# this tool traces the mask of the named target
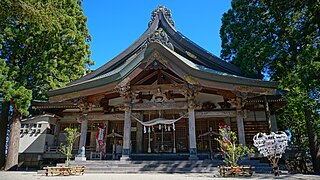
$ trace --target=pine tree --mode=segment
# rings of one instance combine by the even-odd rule
[[[22,117],[28,115],[28,109],[32,98],[39,99],[45,98],[43,92],[65,86],[69,82],[83,75],[87,65],[93,64],[89,57],[90,53],[88,43],[91,39],[86,26],[87,19],[84,15],[81,6],[82,1],[78,0],[49,0],[45,1],[29,0],[4,0],[0,2],[0,65],[2,62],[4,68],[8,69],[7,73],[1,85],[4,89],[0,89],[5,101],[11,104],[12,110],[12,117],[10,121],[10,131],[7,158],[5,168],[6,170],[14,168],[18,163],[18,155],[20,124]]]
[[[240,66],[241,69],[245,71],[247,76],[263,78],[265,75],[269,78],[280,82],[279,88],[289,91],[284,97],[287,101],[287,104],[283,110],[280,123],[283,128],[289,129],[292,134],[294,143],[302,146],[306,143],[311,154],[315,173],[320,173],[320,147],[318,137],[320,137],[320,129],[319,125],[320,119],[319,111],[320,107],[320,60],[319,56],[320,52],[320,30],[319,25],[320,5],[319,1],[301,1],[297,0],[281,1],[255,0],[243,0],[241,1],[233,0],[231,9],[223,15],[220,33],[222,41],[222,46],[221,57],[225,60]],[[307,138],[310,141],[302,141]]]

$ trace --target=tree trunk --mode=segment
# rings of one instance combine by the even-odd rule
[[[6,143],[8,119],[9,105],[9,103],[7,102],[2,102],[1,114],[0,125],[0,168],[4,166],[5,164],[5,157]]]
[[[18,166],[18,159],[19,149],[20,131],[21,123],[20,121],[22,116],[20,112],[15,108],[14,107],[12,117],[10,123],[10,129],[8,146],[8,150],[6,162],[5,166],[5,170],[15,170]]]
[[[320,174],[320,150],[317,138],[317,135],[313,127],[312,128],[314,122],[313,120],[312,113],[310,110],[306,109],[305,112],[306,119],[306,123],[308,134],[309,144],[310,152],[312,159],[314,173],[319,174]]]

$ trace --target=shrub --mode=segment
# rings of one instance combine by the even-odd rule
[[[234,166],[238,166],[238,161],[244,156],[250,153],[253,153],[254,151],[253,149],[241,144],[238,144],[236,143],[237,139],[237,135],[229,129],[231,128],[229,127],[225,127],[227,128],[220,128],[219,131],[219,138],[216,138],[214,139],[218,141],[220,148],[219,146],[219,150],[223,152],[225,157],[224,161],[227,165]]]

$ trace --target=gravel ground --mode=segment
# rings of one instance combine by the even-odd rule
[[[250,179],[254,180],[269,179],[277,179],[300,180],[304,180],[308,179],[313,180],[319,180],[320,176],[314,175],[292,174],[286,174],[276,178],[271,174],[255,174],[251,177],[241,178],[225,178],[217,177],[211,174],[207,173],[197,174],[199,173],[179,174],[121,174],[85,174],[81,176],[52,176],[46,177],[45,175],[39,174],[35,172],[24,172],[20,171],[16,172],[10,172],[0,171],[0,180],[53,180],[57,179],[62,180],[70,180],[74,179],[81,180],[87,180],[85,179],[92,180],[209,180],[216,179],[214,180],[223,179]]]

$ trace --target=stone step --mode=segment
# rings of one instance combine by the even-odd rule
[[[202,160],[192,161],[178,160],[170,161],[166,160],[158,161],[128,161],[96,160],[90,160],[82,162],[71,161],[71,166],[86,166],[85,173],[150,173],[197,173],[218,173],[218,166],[224,165],[223,161],[215,159],[216,160]],[[270,168],[268,163],[261,163],[257,160],[253,160],[245,159],[238,164],[243,165],[251,165],[255,167],[255,173],[271,173],[272,169]],[[57,164],[57,166],[64,166],[64,164]],[[44,173],[44,171],[38,171],[38,173]]]

